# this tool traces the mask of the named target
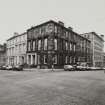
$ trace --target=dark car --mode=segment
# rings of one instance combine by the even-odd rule
[[[6,70],[6,67],[8,66],[4,65],[0,67],[1,70]]]
[[[18,71],[22,71],[23,70],[23,66],[21,65],[16,65],[18,66],[14,66],[13,69],[14,70]]]
[[[87,67],[86,66],[82,66],[78,65],[77,67],[76,65],[76,70],[82,71],[86,71],[87,69]]]

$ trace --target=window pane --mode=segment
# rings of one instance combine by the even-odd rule
[[[38,43],[38,50],[41,50],[41,40],[39,40]]]
[[[44,50],[47,50],[47,39],[48,38],[44,39]]]
[[[53,59],[53,63],[56,64],[57,64],[57,55],[55,55]]]
[[[68,43],[66,41],[66,50],[68,50]]]
[[[33,51],[35,51],[35,41],[33,41]]]
[[[31,43],[29,41],[28,43],[28,51],[32,50],[31,49],[30,46],[31,48]]]
[[[44,55],[44,64],[47,64],[47,55]]]
[[[57,50],[57,39],[54,39],[54,49]]]

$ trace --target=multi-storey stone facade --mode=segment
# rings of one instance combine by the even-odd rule
[[[4,45],[0,45],[0,66],[2,66],[6,64],[6,44],[2,44]]]
[[[20,65],[26,63],[26,52],[27,46],[26,48],[27,44],[27,33],[26,32],[22,34],[20,34],[14,33],[14,36],[8,39],[7,42],[7,65],[15,65],[13,66]]]
[[[85,33],[81,35],[83,36],[90,40],[91,42],[91,46],[92,60],[92,66],[98,67],[102,67],[103,65],[103,56],[104,48],[104,44],[103,35],[99,36],[98,34],[94,32],[89,32],[91,33]]]
[[[91,62],[90,47],[90,41],[87,39],[81,36],[72,30],[72,28],[66,28],[62,22],[57,23],[57,22],[50,20],[52,21],[49,21],[31,28],[27,30],[27,63],[30,65],[39,66],[37,67],[46,68],[46,67],[50,68],[53,63],[55,68],[59,68],[66,64],[75,64],[81,62],[86,62],[90,63]]]

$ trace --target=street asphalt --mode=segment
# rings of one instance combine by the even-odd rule
[[[39,72],[32,70],[34,71],[12,71],[0,70],[0,105],[105,105],[105,74],[103,70],[101,71],[57,71],[50,71],[42,72],[44,71]]]

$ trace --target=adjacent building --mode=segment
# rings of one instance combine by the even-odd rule
[[[13,66],[20,65],[26,63],[26,56],[27,42],[27,33],[26,32],[21,34],[15,33],[13,34],[15,35],[7,40],[7,65],[15,65]]]
[[[6,64],[6,44],[2,44],[4,45],[0,45],[0,66],[2,66]]]
[[[89,32],[91,33],[85,33],[81,35],[83,36],[91,41],[91,46],[92,60],[92,66],[98,67],[102,67],[103,65],[103,54],[104,50],[103,52],[104,48],[104,36],[102,35],[99,36],[98,34],[94,32]]]
[[[71,27],[66,28],[63,22],[59,21],[60,22],[56,22],[51,20],[47,22],[46,22],[31,28],[27,30],[27,64],[31,66],[32,65],[33,65],[37,67],[44,68],[51,68],[52,63],[53,64],[55,68],[60,68],[64,66],[62,65],[69,64],[78,64],[82,62],[86,62],[89,64],[91,64],[91,57],[92,57],[90,49],[91,45],[90,42],[91,44],[90,40],[87,39],[75,32],[73,30]]]
[[[103,54],[103,66],[105,69],[105,51]]]

